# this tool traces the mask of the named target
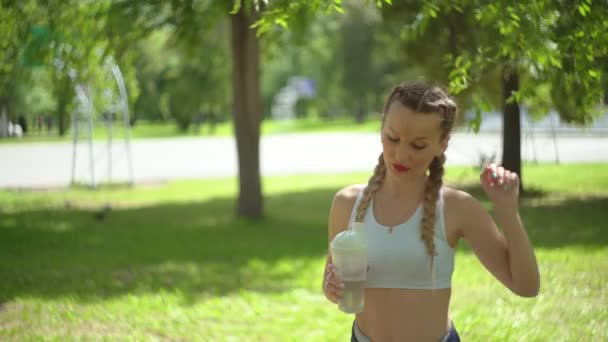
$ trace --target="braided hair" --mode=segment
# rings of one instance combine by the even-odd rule
[[[385,102],[382,118],[382,126],[384,126],[385,118],[389,108],[393,102],[398,101],[404,106],[422,114],[438,114],[442,117],[440,126],[442,139],[448,138],[456,119],[457,107],[455,102],[449,94],[442,88],[419,83],[403,83],[394,88]],[[428,168],[428,175],[425,185],[423,205],[423,215],[420,232],[420,238],[424,243],[428,254],[431,258],[430,266],[434,276],[434,258],[436,251],[434,240],[436,211],[436,205],[440,190],[443,184],[445,153],[434,158]],[[366,211],[374,195],[378,191],[385,179],[387,173],[387,169],[382,152],[373,173],[369,180],[357,209],[355,218],[356,222],[362,222]]]

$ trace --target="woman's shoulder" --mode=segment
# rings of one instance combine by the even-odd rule
[[[442,189],[443,193],[444,209],[444,213],[458,224],[464,223],[469,218],[476,215],[480,211],[484,210],[480,202],[473,196],[467,192],[453,188],[444,186]]]
[[[356,198],[359,194],[366,186],[366,184],[353,184],[345,187],[341,189],[336,193],[335,197],[340,199],[341,200],[355,200]]]
[[[477,212],[482,208],[481,204],[472,195],[465,191],[460,190],[444,186],[442,189],[443,195],[443,211],[448,232],[448,236],[463,236],[464,227],[469,226],[471,218],[477,216]],[[457,242],[449,244],[455,246]]]
[[[333,238],[333,237],[341,231],[347,229],[352,209],[354,207],[358,194],[365,188],[365,184],[353,184],[345,187],[337,191],[333,199],[330,214],[330,221],[329,225],[330,237],[330,242]]]
[[[342,211],[350,212],[356,201],[357,197],[366,186],[366,184],[353,184],[345,187],[336,192],[333,201],[333,207]]]
[[[446,186],[443,186],[442,189],[444,200],[454,202],[466,200],[470,198],[473,198],[473,196],[466,192],[458,189]]]

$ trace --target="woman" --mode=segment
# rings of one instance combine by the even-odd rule
[[[481,186],[493,204],[496,220],[502,230],[501,234],[492,218],[480,203],[467,193],[443,186],[445,153],[456,116],[457,108],[453,99],[442,89],[421,84],[401,84],[394,89],[385,103],[382,119],[381,138],[383,151],[367,185],[351,185],[339,191],[333,199],[329,221],[329,242],[341,231],[350,227],[353,221],[364,222],[369,248],[368,256],[369,264],[364,311],[358,314],[353,324],[351,341],[460,341],[449,315],[449,307],[455,248],[461,238],[467,241],[474,253],[491,274],[514,293],[525,298],[538,295],[540,280],[536,258],[518,213],[519,180],[517,174],[494,164],[487,166],[480,175]],[[323,285],[325,295],[333,304],[340,301],[343,286],[328,254]]]

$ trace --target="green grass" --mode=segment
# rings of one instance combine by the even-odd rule
[[[189,340],[218,341],[348,341],[352,319],[325,300],[320,289],[327,235],[327,216],[333,193],[346,184],[365,182],[368,174],[349,175],[276,177],[264,179],[266,218],[254,222],[234,218],[235,179],[176,182],[132,188],[108,185],[96,191],[78,188],[63,191],[31,192],[0,191],[0,341],[58,340]],[[535,299],[516,298],[491,277],[463,242],[458,247],[450,313],[464,341],[600,341],[608,339],[608,232],[606,224],[608,201],[608,164],[583,164],[526,166],[523,173],[530,192],[521,202],[521,213],[536,249],[542,276],[541,294]],[[468,168],[450,168],[446,179],[485,200],[475,183],[476,173]],[[113,208],[103,221],[95,220],[95,213],[108,202]]]
[[[292,133],[326,132],[335,131],[364,132],[370,132],[379,131],[380,121],[372,118],[361,124],[357,124],[351,118],[343,118],[327,121],[315,118],[307,118],[288,121],[264,120],[261,125],[261,135]],[[206,125],[196,130],[193,125],[187,132],[180,132],[174,122],[160,123],[140,121],[131,130],[131,138],[158,138],[181,137],[206,137],[213,136],[224,137],[233,136],[234,129],[231,121],[219,122],[212,133]],[[20,139],[0,139],[0,144],[5,143],[61,142],[69,142],[73,137],[70,131],[63,137],[59,137],[55,131],[52,135],[47,134],[41,135],[28,135]],[[93,136],[95,140],[107,140],[108,132],[102,123],[96,123]],[[116,122],[112,129],[112,135],[114,139],[125,137],[124,130]],[[84,131],[80,137],[86,138]]]

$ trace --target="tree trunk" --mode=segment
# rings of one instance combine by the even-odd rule
[[[506,66],[503,71],[502,86],[503,84],[503,143],[502,166],[509,170],[517,173],[520,178],[520,192],[523,192],[523,185],[521,165],[521,137],[520,110],[518,102],[514,100],[507,102],[507,99],[515,92],[519,90],[519,80],[517,71]]]
[[[9,112],[9,97],[0,95],[0,138],[8,137],[8,124],[9,118],[8,120]]]
[[[55,96],[57,99],[56,115],[58,128],[59,132],[59,136],[63,137],[66,133],[69,125],[68,108],[70,104],[71,99],[74,95],[74,92],[72,88],[72,84],[69,77],[66,74],[64,77],[60,77],[56,79],[55,85],[57,88],[55,92]]]
[[[57,114],[58,122],[58,133],[60,137],[66,136],[65,135],[67,131],[67,126],[66,121],[67,123],[67,117],[66,113],[67,105],[64,101],[58,101],[58,110]]]
[[[250,28],[255,19],[251,13],[247,13],[242,6],[238,13],[231,15],[233,67],[233,119],[236,136],[239,171],[239,193],[237,209],[237,216],[249,218],[260,218],[263,214],[263,209],[260,174],[259,149],[261,111],[259,58],[259,48],[255,30]]]

